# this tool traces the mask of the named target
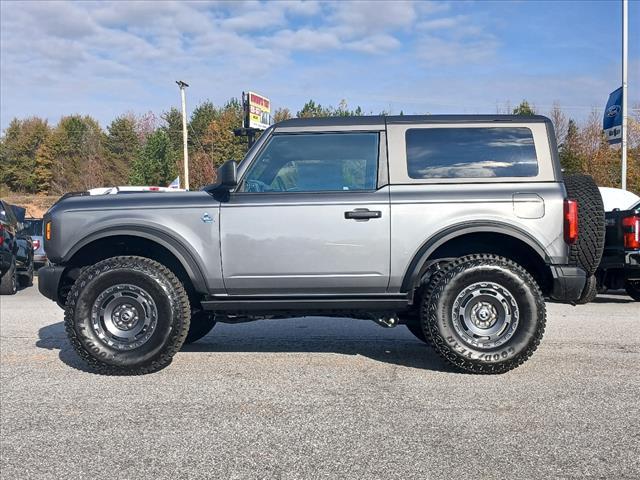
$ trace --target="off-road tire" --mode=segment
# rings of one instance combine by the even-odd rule
[[[83,270],[68,294],[65,309],[65,329],[72,346],[81,358],[97,373],[116,375],[133,375],[151,373],[167,366],[181,347],[188,333],[190,321],[190,306],[188,296],[182,284],[175,274],[163,265],[151,259],[135,256],[119,256],[104,260]],[[104,334],[95,331],[105,323],[96,313],[101,295],[113,289],[124,288],[128,285],[143,290],[151,299],[155,308],[155,327],[149,329],[150,334],[143,344],[129,349],[115,348]]]
[[[428,345],[429,341],[425,335],[419,318],[417,315],[400,315],[400,319],[404,320],[405,324],[408,329],[415,337]]]
[[[634,299],[636,301],[640,301],[640,281],[636,280],[635,281],[627,280],[625,283],[625,289],[628,295]]]
[[[429,288],[424,292],[421,310],[421,318],[424,331],[438,353],[450,364],[463,371],[476,374],[497,374],[506,372],[517,367],[527,360],[537,348],[544,333],[546,322],[546,313],[544,299],[539,287],[531,275],[522,267],[509,259],[491,254],[475,254],[462,257],[450,263],[436,282],[431,283]],[[501,344],[496,344],[495,348],[480,348],[469,343],[456,331],[453,318],[454,308],[459,308],[463,302],[458,297],[466,290],[479,284],[496,285],[509,294],[517,306],[518,314],[511,306],[511,319],[517,318],[517,324],[513,319],[505,331],[510,333]]]
[[[400,314],[399,317],[403,321],[410,332],[417,338],[426,344],[430,344],[430,340],[425,333],[421,319],[420,308]],[[423,283],[416,293],[416,298],[425,294],[425,292],[431,292],[433,285],[437,283],[444,273],[444,269],[439,264],[435,264],[427,270],[427,272],[431,271],[428,277],[428,281]]]
[[[598,283],[595,275],[590,275],[587,279],[584,287],[580,297],[576,302],[576,304],[586,304],[592,302],[596,297],[598,293]]]
[[[598,188],[591,176],[579,174],[565,176],[564,181],[567,192],[568,198],[578,202],[578,239],[569,249],[569,263],[580,267],[585,270],[588,276],[594,274],[600,262],[603,252],[605,236],[605,213],[602,198]]]
[[[190,325],[188,333],[184,343],[189,344],[196,342],[208,334],[216,324],[215,315],[214,313],[205,311],[198,311],[191,316]]]
[[[17,275],[16,268],[15,259],[14,259],[8,271],[4,274],[0,280],[0,295],[14,295],[17,291]]]

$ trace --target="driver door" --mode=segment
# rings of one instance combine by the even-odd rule
[[[390,212],[388,187],[378,188],[378,161],[380,149],[380,132],[350,132],[348,133],[274,134],[247,170],[242,181],[228,202],[222,203],[220,217],[221,248],[224,284],[229,294],[272,294],[277,295],[351,293],[385,293],[389,281],[390,247]]]

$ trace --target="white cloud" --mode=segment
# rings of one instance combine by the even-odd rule
[[[76,112],[93,114],[104,121],[127,110],[162,111],[176,104],[178,98],[173,81],[179,78],[190,83],[189,106],[207,97],[219,103],[245,89],[255,88],[274,97],[274,104],[296,108],[309,98],[335,104],[343,97],[372,111],[405,109],[405,113],[432,111],[485,111],[500,100],[527,98],[541,105],[563,97],[580,106],[595,91],[611,89],[607,75],[559,75],[540,81],[541,75],[524,76],[520,67],[508,71],[503,53],[509,47],[493,18],[468,14],[455,2],[396,2],[238,1],[185,2],[165,1],[73,2],[0,2],[1,125],[6,125],[12,116],[44,115],[56,120],[59,115]],[[500,71],[490,69],[499,64]]]
[[[468,20],[468,16],[459,15],[455,16],[447,17],[433,19],[421,22],[417,24],[417,29],[421,31],[432,31],[437,30],[459,28],[462,22],[466,22]]]
[[[410,28],[417,18],[416,3],[408,1],[397,0],[395,1],[362,1],[354,2],[346,1],[333,4],[333,11],[330,18],[344,36],[355,36],[359,34],[367,34],[383,32],[401,28]]]
[[[330,49],[335,49],[341,47],[341,41],[335,34],[327,31],[320,31],[303,28],[296,30],[280,30],[271,37],[263,38],[264,43],[273,47],[287,51],[302,50],[314,50],[318,51]]]
[[[449,39],[445,39],[431,35],[424,35],[418,43],[417,52],[417,57],[425,60],[427,64],[442,66],[469,63],[476,63],[485,62],[494,57],[499,45],[498,41],[492,36],[488,35],[478,38]]]
[[[348,49],[360,52],[372,54],[384,54],[401,47],[401,43],[398,39],[391,35],[385,34],[379,34],[377,35],[372,35],[363,39],[347,43],[346,46]]]

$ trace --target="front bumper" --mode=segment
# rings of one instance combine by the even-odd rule
[[[61,279],[65,269],[65,266],[48,265],[38,269],[38,287],[41,294],[50,299],[60,304],[59,288]]]
[[[565,303],[574,303],[579,299],[583,291],[586,281],[587,276],[585,271],[579,267],[564,265],[551,265],[551,269],[553,276],[553,289],[551,293],[551,298],[557,301]]]

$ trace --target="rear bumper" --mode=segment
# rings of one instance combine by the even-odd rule
[[[47,265],[39,269],[38,274],[38,287],[41,294],[50,299],[60,304],[59,291],[60,281],[64,272],[65,268],[64,266]]]
[[[585,271],[579,267],[564,265],[551,265],[551,269],[553,276],[553,289],[551,294],[551,298],[557,301],[565,303],[573,303],[579,299],[585,286],[587,276]]]

